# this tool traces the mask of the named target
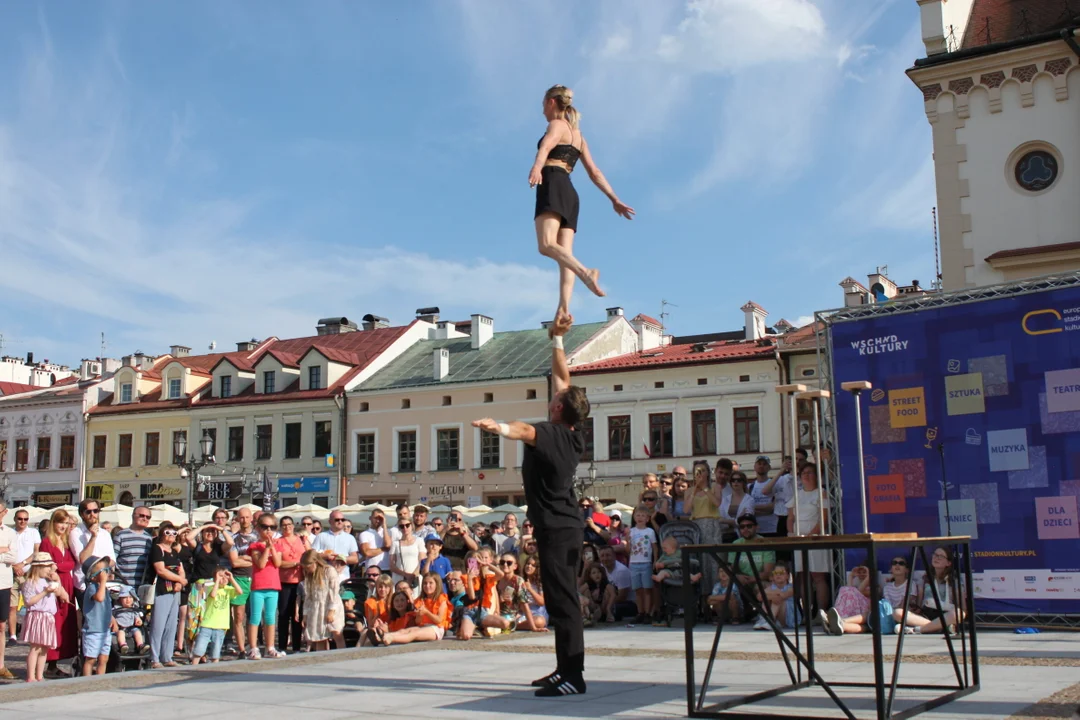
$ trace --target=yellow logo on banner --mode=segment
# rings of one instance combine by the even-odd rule
[[[889,390],[890,426],[895,429],[926,426],[926,420],[924,393],[924,387]]]
[[[1035,316],[1044,315],[1051,315],[1058,321],[1062,320],[1062,316],[1060,312],[1054,309],[1042,309],[1040,310],[1032,311],[1025,314],[1022,320],[1022,327],[1026,334],[1033,335],[1039,335],[1063,332],[1063,328],[1050,326],[1043,329],[1031,329],[1029,326],[1029,319]]]
[[[950,376],[945,377],[945,385],[948,415],[976,414],[985,412],[985,402],[982,373],[970,373]]]

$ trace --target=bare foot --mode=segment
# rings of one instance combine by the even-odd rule
[[[603,297],[607,294],[600,288],[598,283],[600,272],[598,269],[589,269],[583,281],[584,283],[589,290],[599,297]]]

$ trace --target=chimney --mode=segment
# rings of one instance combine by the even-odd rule
[[[455,333],[456,329],[455,323],[448,321],[438,321],[434,336],[434,339],[448,339]]]
[[[175,358],[186,357],[190,355],[191,349],[192,348],[180,345],[171,345],[170,348],[170,354]]]
[[[750,301],[740,308],[744,312],[745,318],[745,340],[758,340],[764,337],[766,333],[765,319],[768,313],[761,306],[756,303]]]
[[[440,308],[436,307],[428,307],[426,308],[418,308],[416,311],[416,319],[433,324],[439,322]]]
[[[387,328],[389,327],[389,319],[369,313],[363,316],[362,321],[362,326],[363,330],[368,331]]]
[[[255,350],[258,346],[258,341],[253,337],[250,341],[242,341],[237,343],[237,352],[251,352]]]
[[[84,359],[81,363],[80,370],[80,380],[88,380],[97,376],[101,375],[101,363],[95,360]]]
[[[446,348],[440,348],[433,351],[433,376],[435,380],[442,380],[449,374],[449,350]]]
[[[607,308],[606,313],[609,320],[615,317],[620,317],[624,316],[624,309],[621,307],[613,307],[611,308]]]
[[[34,364],[34,359],[33,352],[28,352],[26,358],[26,365],[31,366]]]
[[[638,348],[640,352],[645,352],[661,346],[662,342],[661,330],[660,326],[654,323],[651,318],[646,319],[646,316],[639,314],[630,322],[637,332],[638,338]]]
[[[317,324],[316,330],[318,336],[340,334],[358,331],[357,325],[349,320],[345,317],[332,317],[320,319]]]
[[[928,56],[944,53],[947,49],[944,32],[942,0],[917,0],[920,11],[922,38]]]
[[[478,349],[484,346],[493,337],[493,319],[487,316],[480,314],[472,314],[471,335],[471,345],[472,349]]]

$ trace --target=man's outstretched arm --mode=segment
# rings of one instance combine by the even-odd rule
[[[490,417],[471,422],[473,426],[492,433],[498,434],[511,440],[520,440],[531,446],[535,446],[536,434],[535,428],[531,424],[519,421],[515,421],[508,423],[500,423]]]
[[[563,338],[572,326],[573,320],[572,316],[568,314],[560,314],[555,320],[549,331],[549,335],[552,341],[552,374],[553,390],[556,394],[570,387],[570,374],[563,347]]]

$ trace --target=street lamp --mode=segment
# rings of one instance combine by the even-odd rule
[[[579,500],[596,484],[597,474],[597,468],[594,461],[590,461],[590,464],[587,470],[588,478],[575,477],[574,485],[576,494]]]
[[[182,471],[182,477],[186,472],[187,482],[187,492],[188,524],[193,525],[193,488],[197,478],[197,472],[206,465],[213,463],[214,459],[211,454],[213,447],[213,440],[205,430],[199,443],[200,459],[196,460],[193,453],[186,461],[188,446],[186,433],[178,433],[174,442],[174,455],[177,459]]]

